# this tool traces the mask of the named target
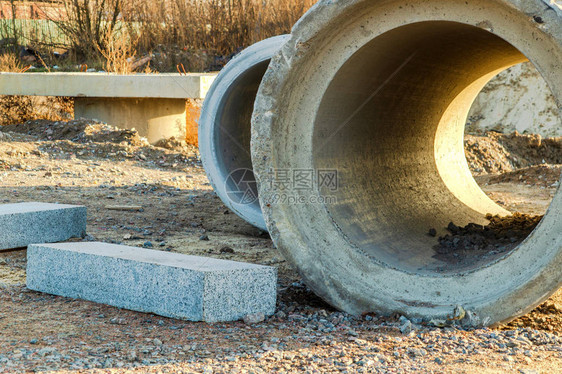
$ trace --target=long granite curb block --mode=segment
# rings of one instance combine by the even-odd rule
[[[271,315],[275,312],[277,272],[275,268],[265,266],[152,250],[141,248],[95,242],[81,242],[77,243],[41,244],[29,245],[27,255],[27,287],[34,290],[57,295],[88,300],[127,309],[194,321],[218,322],[239,320],[248,314],[261,313]]]
[[[10,249],[14,248],[25,247],[33,243],[47,243],[63,241],[73,237],[84,237],[86,233],[86,207],[70,205],[32,202],[24,203],[6,204],[0,205],[0,249]]]

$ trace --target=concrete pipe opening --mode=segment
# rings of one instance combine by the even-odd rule
[[[320,2],[294,26],[292,37],[272,60],[257,97],[253,119],[252,158],[259,185],[260,198],[268,228],[278,248],[294,263],[310,288],[338,308],[357,314],[372,311],[389,314],[395,312],[431,319],[450,320],[460,305],[470,323],[490,324],[512,318],[532,308],[556,290],[562,282],[562,195],[559,189],[541,223],[523,242],[508,251],[471,256],[457,262],[436,255],[435,247],[450,221],[459,226],[489,223],[485,214],[509,215],[482,192],[471,175],[464,156],[463,136],[467,115],[476,95],[492,77],[511,66],[530,60],[542,74],[559,104],[562,97],[562,15],[540,1],[424,1],[386,1]],[[309,188],[299,188],[297,175],[312,171],[315,179]],[[292,198],[286,204],[275,199],[288,172],[292,178],[282,192]],[[438,235],[427,235],[433,227]]]
[[[207,175],[216,193],[229,208],[246,221],[263,230],[267,230],[259,204],[257,188],[252,168],[250,148],[250,134],[251,118],[255,97],[272,55],[276,53],[284,42],[288,39],[288,35],[281,35],[261,41],[244,50],[225,66],[215,80],[207,95],[202,108],[198,132],[201,157]]]

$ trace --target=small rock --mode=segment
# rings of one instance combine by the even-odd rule
[[[411,321],[406,318],[407,317],[401,316],[399,320],[400,324],[400,326],[399,328],[402,334],[409,334],[413,329]]]
[[[209,239],[208,235],[204,234],[200,236],[199,239],[199,240],[204,241],[209,241]]]
[[[130,360],[128,361],[136,361],[138,360],[138,356],[136,352],[136,350],[135,352],[134,350],[130,352],[127,358]]]
[[[228,246],[224,246],[220,248],[220,253],[228,253],[232,254],[235,253],[234,249]]]
[[[110,321],[111,324],[123,325],[127,325],[128,324],[126,320],[124,318],[120,318],[114,317],[116,318],[111,318]]]
[[[56,350],[56,349],[52,347],[47,347],[42,349],[41,349],[37,352],[40,356],[44,357],[57,351]]]
[[[454,308],[453,315],[449,318],[452,320],[460,320],[466,317],[466,313],[463,307],[459,305],[458,305]]]
[[[255,313],[251,314],[245,315],[243,319],[244,323],[249,324],[254,324],[263,322],[265,320],[265,316],[264,313]]]

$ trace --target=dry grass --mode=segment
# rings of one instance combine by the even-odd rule
[[[30,22],[7,22],[8,31],[0,34],[22,45],[28,45],[41,52],[47,65],[58,65],[66,69],[83,64],[96,68],[117,72],[139,71],[146,69],[146,64],[123,63],[149,56],[152,61],[150,68],[157,71],[175,71],[178,64],[183,64],[188,71],[216,69],[223,65],[231,54],[265,38],[290,32],[292,26],[315,1],[311,0],[165,0],[157,1],[135,0],[60,0],[58,8],[52,6],[47,15],[57,32],[41,33],[24,32],[21,27],[33,27]],[[51,52],[55,49],[69,50],[69,61],[55,60]]]
[[[72,70],[81,65],[124,74],[136,71],[154,72],[175,71],[180,64],[190,71],[217,70],[226,63],[232,54],[260,40],[289,32],[292,26],[315,1],[309,0],[167,0],[156,1],[135,0],[60,0],[59,8],[52,8],[49,13],[50,21],[58,27],[59,33],[36,33],[22,38],[25,22],[8,22],[3,36],[15,41],[15,45],[0,45],[0,71],[21,71],[26,68],[15,53],[18,44],[31,46],[43,55],[34,65],[48,67],[57,64],[65,70]],[[67,118],[72,111],[72,103],[66,98],[41,99],[33,97],[1,96],[0,101],[0,125],[20,122],[37,118],[59,119]],[[70,57],[63,61],[55,59],[52,53],[53,49],[67,49]],[[41,107],[58,109],[44,112]],[[1,54],[3,49],[12,53]]]
[[[122,32],[117,36],[115,36],[115,31],[108,31],[102,41],[102,45],[98,47],[100,52],[104,59],[104,67],[105,71],[121,74],[129,74],[135,71],[134,61],[134,57],[136,54],[135,46],[137,43],[133,36],[132,36],[127,32]]]
[[[118,20],[121,12],[123,0],[62,0],[60,8],[48,17],[52,20],[66,37],[73,53],[79,58],[84,58],[89,59],[95,57],[99,57],[99,52],[107,50],[107,45],[113,41],[114,36],[118,30]]]
[[[0,55],[0,71],[7,72],[19,72],[23,70],[23,66],[17,55],[9,52],[6,52]]]
[[[186,48],[211,50],[223,55],[227,55],[268,37],[288,33],[292,26],[315,1],[311,0],[221,0],[168,0],[160,1],[128,0],[123,9],[126,20],[134,21],[140,21],[141,25],[138,29],[139,35],[139,49],[144,50],[150,50],[160,45],[173,45]]]
[[[30,97],[10,96],[0,96],[0,125],[10,124],[16,121],[27,120],[31,115],[33,111],[32,99]],[[9,52],[4,52],[0,57],[0,71],[7,72],[19,72],[23,70],[23,67],[17,55]]]

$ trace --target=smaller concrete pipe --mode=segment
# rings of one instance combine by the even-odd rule
[[[261,41],[249,47],[236,56],[224,67],[216,78],[207,95],[202,108],[198,132],[200,153],[205,171],[216,193],[229,208],[246,221],[263,230],[267,230],[260,208],[251,160],[250,146],[251,132],[251,116],[257,91],[271,58],[288,38],[288,35],[281,35]]]
[[[383,314],[399,313],[440,323],[460,319],[471,325],[488,325],[517,317],[539,304],[562,285],[562,188],[558,190],[545,216],[533,232],[514,249],[501,253],[489,252],[480,257],[465,257],[463,261],[447,260],[435,255],[438,238],[427,234],[431,227],[443,236],[450,221],[462,226],[472,223],[488,224],[485,213],[506,214],[505,210],[487,197],[472,178],[464,155],[463,136],[468,110],[479,91],[494,75],[511,66],[530,59],[542,75],[562,110],[562,13],[553,2],[537,0],[419,0],[355,0],[343,1],[321,0],[293,27],[291,37],[271,60],[257,95],[252,118],[252,159],[265,221],[275,245],[298,270],[309,287],[331,304],[354,315],[373,311]],[[277,199],[282,185],[285,201]]]

